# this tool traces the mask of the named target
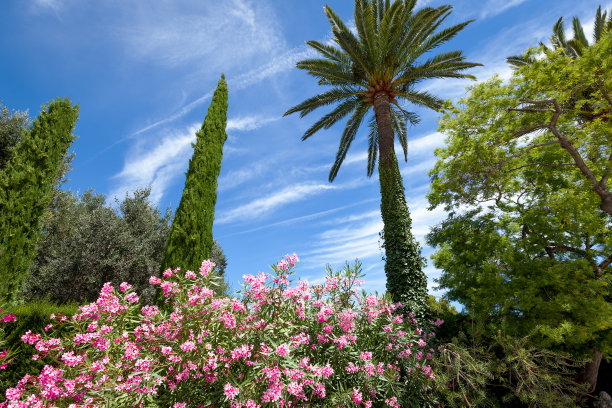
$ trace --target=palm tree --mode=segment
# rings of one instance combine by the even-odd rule
[[[321,129],[326,129],[350,115],[343,132],[336,158],[329,175],[329,182],[333,181],[364,119],[369,115],[369,139],[367,169],[368,178],[372,175],[378,158],[379,177],[381,189],[381,211],[384,225],[383,238],[386,260],[387,289],[395,301],[399,301],[416,312],[424,310],[427,293],[425,276],[422,270],[424,263],[418,244],[410,232],[411,222],[394,147],[394,134],[397,134],[407,162],[407,123],[414,125],[419,122],[418,114],[403,109],[404,102],[437,110],[443,106],[443,100],[429,93],[414,88],[418,83],[431,78],[475,78],[460,72],[481,64],[465,62],[461,51],[447,51],[420,61],[425,54],[451,39],[471,21],[436,31],[451,12],[452,6],[429,7],[414,11],[416,0],[355,0],[355,34],[328,5],[323,9],[332,27],[334,46],[310,40],[306,43],[323,57],[299,61],[296,66],[319,80],[320,85],[331,87],[327,91],[310,98],[288,110],[285,115],[299,112],[302,117],[320,107],[337,104],[335,108],[312,125],[303,136],[304,141]]]
[[[578,58],[583,54],[584,50],[590,46],[582,25],[578,17],[573,17],[572,23],[573,33],[573,38],[567,40],[565,35],[564,20],[562,16],[554,25],[552,34],[550,40],[553,50],[559,50],[565,55],[573,59]],[[601,12],[601,4],[597,10],[594,22],[593,39],[593,43],[597,43],[605,36],[612,32],[612,13],[608,18],[607,11]],[[515,55],[507,58],[507,62],[515,69],[527,64],[533,62],[533,57],[528,57],[520,55]],[[550,49],[542,43],[539,44],[546,50]]]

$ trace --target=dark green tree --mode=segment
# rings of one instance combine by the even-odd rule
[[[133,285],[140,298],[142,304],[150,304],[155,290],[148,282],[150,276],[156,275],[159,271],[166,241],[169,235],[171,216],[169,209],[164,215],[149,199],[150,188],[136,190],[132,195],[128,195],[114,207],[107,205],[105,196],[89,191],[79,197],[70,192],[56,189],[53,199],[42,221],[43,237],[38,243],[37,255],[31,265],[30,273],[22,288],[21,298],[29,302],[46,299],[61,304],[74,302],[81,303],[96,301],[103,283],[111,282],[116,286],[125,281]],[[226,259],[221,247],[214,241],[211,258],[219,267],[219,274],[223,275]]]
[[[461,72],[478,64],[465,62],[461,51],[444,52],[426,59],[425,55],[452,38],[471,21],[436,31],[451,12],[451,6],[414,10],[416,0],[356,0],[354,17],[357,33],[356,36],[328,5],[323,9],[332,27],[334,46],[312,41],[306,42],[323,56],[298,62],[297,67],[318,79],[320,85],[331,87],[327,91],[306,100],[287,111],[285,115],[299,112],[302,117],[320,107],[337,104],[335,108],[316,122],[303,134],[302,141],[320,130],[328,128],[350,115],[340,141],[339,149],[328,179],[333,181],[365,117],[369,116],[369,139],[367,175],[372,176],[378,158],[378,165],[381,195],[381,211],[384,224],[383,238],[386,260],[387,289],[395,301],[400,301],[419,315],[426,308],[427,286],[426,277],[422,270],[424,263],[419,246],[411,232],[411,221],[394,146],[394,136],[396,133],[407,161],[407,123],[418,124],[418,114],[404,110],[403,104],[408,103],[437,110],[443,105],[442,100],[426,92],[414,89],[418,83],[431,78],[474,78]]]
[[[36,245],[40,236],[40,220],[52,197],[53,189],[68,149],[74,138],[72,132],[78,118],[78,106],[72,106],[68,98],[56,100],[45,106],[37,119],[33,122],[32,126],[21,133],[21,139],[12,150],[12,156],[6,167],[0,173],[0,297],[9,302],[13,302],[28,272],[30,264],[36,253]]]
[[[151,303],[154,290],[148,282],[149,277],[157,274],[169,230],[170,213],[163,214],[148,201],[150,189],[137,190],[118,204],[118,211],[105,204],[107,198],[91,191],[79,196],[57,189],[42,222],[43,236],[37,247],[37,255],[32,263],[29,276],[24,283],[21,296],[27,301],[46,299],[59,303],[77,302],[81,303],[95,301],[103,284],[107,281],[117,285],[124,281],[134,286],[143,303]]]
[[[214,93],[206,116],[201,128],[196,134],[196,142],[193,146],[194,152],[190,160],[184,189],[181,200],[172,223],[171,230],[162,260],[162,269],[181,267],[184,270],[198,271],[203,260],[210,258],[213,245],[212,231],[217,193],[217,180],[220,173],[223,153],[223,146],[227,138],[226,129],[228,101],[228,90],[223,74]]]

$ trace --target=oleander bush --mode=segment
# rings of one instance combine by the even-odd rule
[[[328,268],[324,284],[311,285],[305,280],[291,286],[290,279],[297,257],[293,254],[272,267],[274,274],[243,275],[245,284],[238,298],[216,297],[208,286],[214,264],[206,260],[198,272],[167,269],[161,278],[151,277],[150,282],[160,288],[171,311],[166,312],[155,306],[143,306],[129,284],[123,283],[117,288],[105,283],[97,302],[81,306],[72,317],[55,315],[50,331],[41,333],[28,331],[21,339],[35,348],[38,358],[50,358],[54,362],[44,367],[39,375],[27,375],[6,391],[7,402],[0,405],[5,407],[30,406],[86,407],[107,406],[110,400],[115,406],[230,407],[312,406],[419,407],[436,406],[431,389],[434,379],[430,364],[436,351],[431,346],[433,334],[416,327],[414,315],[386,298],[357,292],[362,276],[359,264],[334,272]],[[61,336],[55,334],[67,327],[72,334]]]

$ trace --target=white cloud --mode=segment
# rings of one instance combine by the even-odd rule
[[[158,202],[170,181],[185,168],[187,158],[191,151],[191,143],[195,141],[195,132],[199,129],[199,124],[193,124],[180,131],[175,132],[163,138],[161,142],[151,149],[137,146],[135,150],[128,155],[122,170],[112,178],[119,179],[119,186],[115,191],[111,192],[111,196],[122,196],[128,191],[132,191],[136,188],[151,185],[152,189],[151,198],[153,202]]]
[[[62,0],[34,0],[33,2],[33,6],[39,9],[49,9],[54,11],[58,11],[61,8],[62,4]]]
[[[236,118],[228,119],[226,129],[227,132],[234,131],[247,131],[254,130],[273,122],[278,121],[281,117],[265,117],[253,115],[251,116],[245,116]]]
[[[220,212],[215,221],[219,224],[232,222],[252,220],[267,215],[273,210],[284,205],[301,200],[305,197],[314,195],[330,190],[339,188],[328,184],[321,184],[305,183],[296,185],[289,186],[279,191],[273,193],[265,197],[258,198],[246,204],[236,207],[232,209]]]
[[[304,221],[309,221],[317,219],[336,212],[350,208],[355,206],[360,205],[374,201],[378,201],[380,199],[377,198],[373,199],[369,199],[343,206],[337,207],[331,209],[309,214],[303,216],[295,217],[272,223],[246,230],[242,230],[238,232],[226,235],[227,236],[231,236],[249,233],[258,231],[264,229],[286,225],[289,225]],[[320,222],[321,225],[324,225],[328,222]]]
[[[379,247],[379,234],[383,228],[383,223],[379,210],[372,210],[361,213],[333,219],[325,223],[334,225],[334,227],[326,230],[317,235],[316,244],[303,255],[309,264],[325,262],[337,263],[356,258],[365,259],[382,253]],[[442,209],[427,211],[428,203],[424,197],[418,197],[408,204],[412,221],[412,232],[419,242],[424,246],[424,237],[429,231],[430,227],[441,221],[445,215]]]
[[[125,30],[124,37],[131,56],[170,66],[205,63],[208,71],[215,72],[239,65],[244,65],[284,46],[284,42],[278,30],[274,13],[264,2],[243,0],[227,0],[215,2],[153,2],[144,7],[134,7],[133,20],[130,29]]]
[[[500,14],[511,8],[520,5],[527,0],[491,0],[481,6],[482,9],[479,17],[484,18],[492,17]]]
[[[231,189],[262,175],[265,171],[269,169],[269,165],[265,162],[261,161],[240,169],[231,171],[218,178],[218,187],[219,191],[223,191]]]

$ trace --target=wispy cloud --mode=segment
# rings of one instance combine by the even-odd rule
[[[176,131],[163,138],[161,142],[151,148],[138,145],[127,157],[122,170],[112,178],[119,179],[119,187],[110,194],[121,196],[128,192],[140,187],[151,185],[152,189],[151,196],[152,201],[158,202],[170,181],[183,170],[186,164],[186,160],[191,150],[191,143],[195,141],[195,132],[199,129],[199,124],[193,124],[180,131]]]
[[[272,60],[235,77],[228,77],[227,81],[229,90],[236,91],[244,89],[261,82],[280,73],[294,68],[296,63],[301,60],[312,56],[313,52],[303,47],[299,47],[288,51]],[[211,90],[179,109],[175,113],[135,131],[134,134],[141,134],[160,126],[177,120],[185,116],[189,113],[212,97],[214,90]]]
[[[481,10],[480,17],[484,19],[485,18],[492,17],[500,14],[511,8],[515,7],[521,4],[527,0],[490,0],[480,7],[483,9]]]
[[[379,256],[383,253],[379,245],[379,234],[383,229],[383,224],[379,209],[374,209],[357,214],[336,218],[325,223],[334,225],[334,227],[326,229],[317,235],[316,240],[317,244],[308,249],[303,255],[309,265],[318,264],[324,262],[339,263],[357,258],[362,260],[369,259],[375,256]],[[409,208],[412,221],[412,232],[416,239],[424,246],[424,237],[429,231],[430,226],[434,225],[441,221],[445,215],[442,209],[437,209],[433,211],[428,211],[428,201],[423,197],[418,197],[409,203]]]
[[[248,63],[285,45],[277,27],[274,11],[263,2],[243,0],[227,0],[211,2],[160,1],[149,4],[145,7],[134,7],[132,26],[124,31],[124,37],[131,57],[147,59],[153,63],[174,66],[184,65],[190,63],[206,62],[207,69],[214,72],[231,67]]]
[[[247,131],[254,130],[273,122],[278,121],[282,117],[266,117],[254,115],[249,115],[251,116],[246,116],[228,119],[226,129],[227,132],[234,131]]]
[[[259,177],[269,169],[269,164],[263,161],[259,161],[237,170],[233,170],[218,178],[218,187],[219,191],[224,191],[229,190],[249,181]]]
[[[273,210],[284,205],[304,199],[304,197],[319,194],[339,187],[327,184],[304,183],[290,186],[264,197],[258,198],[250,202],[226,211],[221,211],[216,219],[217,224],[242,221],[253,220],[268,214]]]
[[[301,216],[295,217],[272,223],[250,229],[237,232],[226,235],[227,236],[232,236],[255,232],[265,229],[294,224],[305,221],[310,221],[321,218],[327,215],[351,208],[352,207],[380,200],[377,198],[369,199],[327,210]],[[324,225],[325,221],[320,224]]]
[[[31,3],[34,8],[34,9],[39,11],[46,10],[51,10],[55,12],[59,11],[63,3],[62,0],[35,0]]]

